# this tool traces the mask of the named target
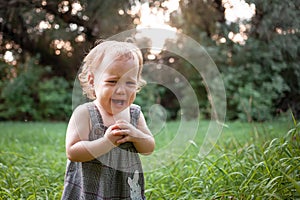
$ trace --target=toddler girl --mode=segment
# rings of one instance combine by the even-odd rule
[[[139,106],[133,104],[138,90],[142,87],[145,82],[141,77],[142,69],[142,55],[140,50],[136,46],[131,43],[114,41],[106,41],[99,44],[91,50],[89,54],[84,58],[82,70],[78,77],[84,93],[92,101],[79,106],[75,110],[72,115],[67,128],[66,141],[66,153],[68,157],[64,188],[62,199],[134,199],[136,200],[145,199],[144,192],[144,179],[141,164],[138,153],[145,154],[151,154],[154,150],[155,142],[151,133],[146,124],[145,119],[141,111]]]

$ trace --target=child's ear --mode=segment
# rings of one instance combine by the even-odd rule
[[[94,74],[91,72],[89,72],[88,77],[88,81],[90,85],[94,85]]]

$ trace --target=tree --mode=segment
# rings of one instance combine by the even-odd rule
[[[125,12],[129,7],[129,1],[123,0],[102,1],[52,0],[0,0],[0,103],[0,119],[9,120],[63,120],[67,119],[71,112],[71,97],[72,85],[85,53],[87,52],[97,39],[107,37],[132,27],[132,17]]]
[[[271,3],[266,1],[252,0],[246,1],[255,5],[256,11],[252,19],[248,21],[239,20],[229,24],[225,17],[225,1],[219,0],[181,0],[179,11],[172,13],[171,24],[199,42],[208,52],[222,73],[226,89],[228,105],[228,119],[263,120],[269,119],[279,113],[284,112],[291,108],[296,116],[300,117],[300,85],[299,50],[298,44],[299,38],[299,1],[295,0],[287,2],[275,0]],[[15,79],[20,73],[25,72],[29,63],[34,63],[35,67],[47,68],[46,73],[41,73],[41,80],[47,80],[52,77],[59,76],[73,82],[83,57],[93,44],[96,39],[109,37],[124,30],[134,28],[138,15],[133,15],[130,11],[131,6],[136,3],[145,1],[119,0],[106,1],[68,0],[55,1],[51,0],[0,0],[0,72],[1,78],[0,87],[1,91],[8,81]],[[192,66],[184,60],[163,51],[159,56],[159,62],[169,65],[183,74],[191,83],[195,90],[205,93],[205,87]],[[169,104],[174,118],[178,109],[178,102],[170,100],[172,96],[168,90],[160,90],[158,98],[154,98],[156,102]],[[201,111],[209,115],[209,105],[207,97],[199,95],[200,107]],[[148,5],[162,9],[166,9],[163,5],[164,0],[155,1],[151,0]],[[235,40],[239,33],[245,38],[239,41]],[[61,81],[52,81],[50,85]],[[10,61],[10,65],[4,64]],[[178,43],[168,45],[179,45]],[[173,60],[171,65],[169,59]],[[0,98],[1,104],[4,100]]]
[[[227,81],[229,102],[231,109],[237,112],[239,118],[243,118],[248,120],[264,120],[269,119],[276,115],[291,109],[296,116],[299,117],[300,78],[299,75],[299,48],[297,44],[299,40],[299,3],[295,1],[284,2],[280,1],[273,1],[271,3],[260,1],[249,1],[249,3],[255,3],[256,12],[252,19],[248,23],[247,35],[248,39],[244,45],[233,43],[230,46],[226,45],[230,56],[228,64],[223,66],[223,70],[227,75],[224,80]]]
[[[202,44],[208,44],[212,41],[207,41],[206,39],[210,40],[214,37],[219,33],[220,33],[220,29],[221,25],[225,23],[225,17],[224,13],[225,9],[222,5],[222,0],[202,0],[198,1],[180,1],[180,11],[173,13],[172,18],[172,25],[178,28],[183,30],[185,34],[192,37],[196,40]]]
[[[23,62],[30,57],[35,57],[38,53],[40,56],[40,65],[50,65],[53,70],[53,74],[66,77],[68,79],[74,78],[84,55],[97,39],[107,37],[132,27],[132,18],[125,12],[129,7],[129,2],[125,0],[101,1],[94,1],[62,0],[63,1],[45,0],[0,0],[0,32],[2,36],[0,51],[3,56],[7,50],[11,51],[18,62]],[[121,9],[125,13],[118,14]]]
[[[260,58],[256,57],[256,61],[264,67],[270,67],[270,77],[274,74],[278,75],[282,80],[286,86],[286,89],[281,90],[281,95],[274,99],[272,103],[275,110],[281,112],[290,109],[296,117],[300,118],[300,67],[299,62],[300,58],[299,41],[300,35],[299,31],[300,27],[300,2],[296,0],[287,1],[287,2],[276,0],[271,2],[271,4],[265,1],[252,0],[248,1],[256,5],[256,13],[252,20],[252,27],[249,33],[250,37],[256,40],[262,48],[261,51],[267,53],[268,57],[264,60]],[[277,88],[274,82],[275,90]]]
[[[300,89],[299,66],[299,48],[297,44],[299,40],[299,1],[294,0],[289,2],[277,1],[270,2],[266,1],[252,0],[247,3],[254,3],[256,9],[256,13],[250,21],[238,21],[234,23],[227,23],[224,16],[224,9],[221,1],[181,1],[180,7],[182,14],[178,13],[174,16],[175,25],[183,30],[183,32],[194,38],[204,46],[210,54],[223,74],[227,94],[228,108],[228,118],[233,119],[238,118],[248,120],[264,120],[269,119],[277,113],[286,111],[289,107],[293,109],[295,115],[299,115],[299,93]],[[244,27],[243,34],[247,39],[239,43],[235,41],[234,35],[240,33],[240,26]]]

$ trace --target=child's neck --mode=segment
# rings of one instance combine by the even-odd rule
[[[103,124],[108,127],[109,126],[115,124],[116,121],[121,120],[125,120],[129,122],[130,122],[130,111],[129,107],[122,111],[118,113],[114,114],[108,112],[104,109],[103,108],[98,102],[94,101],[94,102],[100,113],[103,121]]]

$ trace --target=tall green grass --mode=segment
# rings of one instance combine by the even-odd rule
[[[299,134],[300,125],[295,122],[294,124],[283,121],[274,121],[276,122],[257,123],[252,124],[237,122],[228,123],[213,150],[207,156],[203,157],[198,154],[202,142],[203,134],[207,130],[208,122],[200,122],[199,132],[190,146],[184,153],[170,164],[145,174],[146,182],[146,195],[148,199],[295,199],[300,198],[300,138]],[[66,124],[62,123],[17,123],[8,122],[0,124],[0,199],[60,199],[63,186],[63,181],[66,161],[64,144]],[[161,148],[168,144],[176,132],[179,122],[171,122],[166,124],[162,132],[156,135],[157,149]],[[169,155],[166,155],[160,159],[167,159]]]
[[[234,129],[226,129],[211,153],[204,157],[191,152],[196,152],[199,148],[196,141],[187,152],[172,164],[154,173],[150,173],[146,175],[148,186],[147,192],[149,199],[283,199],[300,199],[300,124],[294,124],[294,128],[292,128],[284,134],[281,134],[279,130],[287,128],[287,123],[281,122],[257,124],[245,124],[237,123],[229,124],[229,127],[234,127]]]
[[[63,182],[65,166],[64,139],[65,135],[66,125],[61,123],[1,123],[0,126],[0,181],[0,199],[59,199],[60,197],[63,186]]]

